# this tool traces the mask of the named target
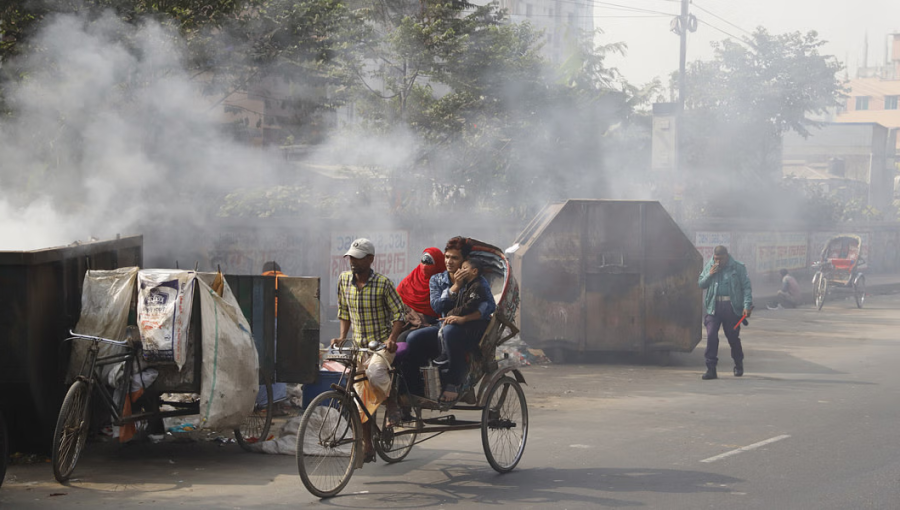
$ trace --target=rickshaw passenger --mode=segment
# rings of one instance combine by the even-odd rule
[[[444,316],[456,306],[457,295],[462,288],[462,279],[469,273],[461,268],[462,263],[469,255],[471,247],[463,237],[454,237],[448,241],[444,253],[447,270],[430,278],[430,295],[432,308]],[[441,350],[437,327],[429,327],[414,331],[407,337],[407,348],[402,359],[397,363],[409,392],[416,395],[422,395],[424,386],[419,369],[430,360],[440,356]],[[451,324],[445,328],[444,334],[449,344],[461,347],[459,356],[454,356],[455,362],[451,360],[448,372],[452,374],[465,370],[465,354],[476,349],[488,321],[476,320],[465,324]],[[448,382],[441,400],[455,400],[458,395],[457,382]],[[489,317],[496,307],[491,295],[490,306],[485,315]]]
[[[419,263],[397,286],[397,292],[406,307],[406,322],[405,329],[398,338],[398,343],[403,343],[411,332],[417,329],[437,324],[439,314],[432,309],[430,301],[430,292],[429,283],[431,276],[446,271],[446,266],[444,260],[444,255],[439,248],[431,247],[423,251]],[[403,350],[399,345],[398,349]]]
[[[482,266],[476,261],[470,258],[463,262],[457,279],[462,285],[456,299],[457,304],[442,321],[442,326],[439,332],[442,350],[441,355],[433,361],[437,365],[447,365],[446,390],[445,398],[452,400],[458,395],[458,387],[462,384],[465,373],[465,354],[473,350],[483,334],[491,315],[496,308],[489,284],[482,274]],[[475,346],[467,345],[460,340],[472,341],[471,337],[458,337],[451,340],[448,336],[444,334],[444,330],[452,325],[475,324],[475,320],[483,322],[473,330],[480,331],[474,339]]]

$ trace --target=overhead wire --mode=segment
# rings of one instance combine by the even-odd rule
[[[752,36],[753,34],[749,31],[729,21],[723,17],[716,14],[700,5],[695,2],[692,2],[692,5],[698,9],[729,25],[747,34]]]

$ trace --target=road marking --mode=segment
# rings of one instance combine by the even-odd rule
[[[749,445],[702,460],[699,462],[709,463],[729,457],[740,453],[758,448],[790,437],[790,435],[781,435]]]

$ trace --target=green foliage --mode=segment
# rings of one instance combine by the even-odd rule
[[[716,199],[713,195],[733,197],[740,195],[764,197],[782,178],[781,137],[790,129],[804,136],[821,123],[810,117],[840,105],[844,89],[838,74],[843,68],[833,56],[821,55],[818,50],[825,44],[815,32],[772,35],[762,28],[758,29],[742,42],[727,40],[714,44],[715,56],[713,60],[693,63],[688,68],[685,112],[683,116],[681,150],[685,177],[693,199],[700,203]],[[799,214],[813,221],[833,221],[835,214],[824,197],[812,200],[806,213]],[[757,208],[752,200],[744,204],[734,203],[720,212],[729,216],[744,216]],[[815,192],[807,189],[804,196],[813,196]]]

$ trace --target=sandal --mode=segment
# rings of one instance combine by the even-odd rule
[[[450,384],[446,385],[442,394],[439,399],[439,402],[444,403],[454,402],[458,399],[459,395],[458,389],[456,385]]]
[[[401,410],[392,398],[385,403],[385,409],[387,421],[387,425],[390,427],[401,427],[403,420],[403,414]]]
[[[373,451],[367,452],[365,453],[364,458],[364,463],[372,463],[376,462],[376,454],[374,450]]]

